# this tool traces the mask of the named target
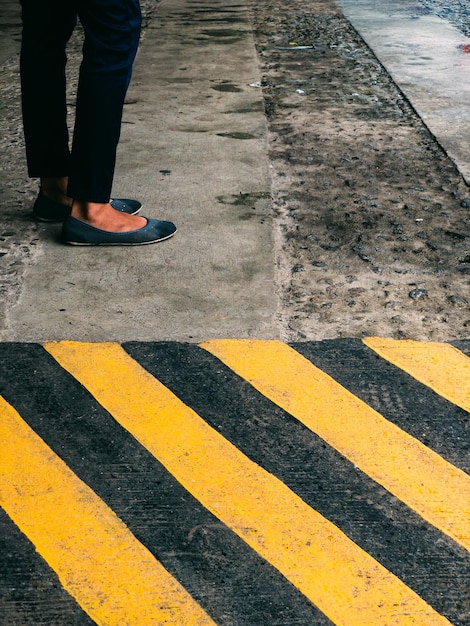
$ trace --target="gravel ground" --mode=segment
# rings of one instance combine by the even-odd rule
[[[449,340],[470,335],[470,249],[470,192],[459,173],[427,130],[384,69],[331,0],[300,2],[289,0],[274,3],[268,0],[252,4],[269,129],[269,143],[273,177],[274,206],[277,214],[278,275],[281,304],[279,313],[285,340],[316,339],[376,335],[403,338]]]

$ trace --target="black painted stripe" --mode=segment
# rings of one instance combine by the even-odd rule
[[[212,355],[194,345],[174,344],[125,343],[124,347],[128,353],[251,459],[278,477],[306,502],[335,524],[352,539],[402,580],[438,611],[457,625],[464,624],[469,615],[465,600],[470,576],[470,555],[461,547],[426,522],[398,500],[356,468],[341,455],[296,420],[265,398]]]
[[[6,626],[21,626],[37,624],[66,624],[72,626],[90,626],[94,623],[69,594],[63,590],[56,574],[35,550],[34,546],[19,530],[1,507],[0,509],[0,622]]]
[[[98,494],[215,621],[220,626],[227,624],[254,626],[264,624],[284,626],[326,625],[332,623],[280,574],[194,499],[129,433],[119,426],[79,383],[63,370],[40,345],[0,344],[0,392],[22,417],[87,485]]]
[[[450,402],[400,369],[381,358],[358,339],[337,339],[320,342],[294,343],[291,346],[348,390],[389,420],[436,452],[452,464],[466,472],[470,473],[470,443],[468,433],[468,413]]]
[[[449,342],[453,345],[467,356],[470,357],[470,339],[465,339],[467,340],[458,340],[451,342]]]

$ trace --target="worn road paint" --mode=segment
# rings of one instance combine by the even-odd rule
[[[276,341],[246,340],[212,340],[200,345],[219,358],[264,395],[288,412],[349,459],[368,475],[409,506],[430,523],[470,551],[470,477],[383,417],[286,344]]]
[[[421,342],[409,340],[399,340],[376,338],[365,338],[362,342],[383,358],[409,374],[414,378],[454,404],[470,413],[470,358],[453,346],[449,344],[433,342]]]
[[[19,528],[33,543],[40,554],[58,575],[62,585],[96,623],[105,626],[165,624],[200,626],[215,626],[213,621],[209,618],[182,587],[129,531],[119,518],[100,500],[30,428],[12,406],[0,396],[0,440],[2,444],[2,459],[0,465],[0,504]]]
[[[416,625],[428,626],[450,624],[414,592],[349,539],[335,526],[310,507],[280,481],[245,456],[136,362],[117,344],[88,344],[72,342],[48,343],[44,348],[68,371],[85,386],[101,405],[166,467],[187,490],[269,562],[277,568],[338,626],[395,626]]]

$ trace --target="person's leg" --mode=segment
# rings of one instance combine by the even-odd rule
[[[78,15],[85,31],[85,38],[77,98],[76,119],[73,137],[71,167],[68,189],[69,196],[73,198],[72,215],[100,228],[117,232],[139,228],[145,225],[145,219],[113,211],[109,203],[114,173],[117,146],[119,141],[124,100],[131,77],[132,68],[139,42],[141,19],[139,0],[77,0]]]
[[[66,59],[65,46],[73,31],[76,24],[76,14],[73,0],[21,0],[23,28],[20,63],[23,121],[28,171],[29,177],[37,177],[41,179],[42,192],[50,198],[59,202],[67,202],[66,188],[70,164],[67,118],[65,72]]]

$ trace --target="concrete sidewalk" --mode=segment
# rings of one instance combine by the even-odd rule
[[[445,20],[428,13],[411,0],[402,0],[398,3],[391,3],[387,0],[338,0],[345,16],[353,25],[389,72],[395,82],[406,95],[421,118],[446,152],[455,163],[469,185],[470,183],[470,109],[468,105],[470,97],[470,56],[467,51],[470,39]]]
[[[295,88],[291,76],[301,63],[288,67],[288,55],[298,34],[315,47],[307,33],[297,32],[302,23],[317,32],[324,11],[332,15],[341,10],[359,32],[401,89],[396,99],[407,99],[469,182],[468,111],[470,56],[464,52],[468,39],[437,17],[424,16],[411,0],[403,0],[392,10],[386,1],[309,2],[301,8],[287,0],[276,6],[280,19],[266,40],[257,32],[267,107],[275,101],[293,135],[284,142],[270,116],[271,132],[267,133],[252,20],[260,6],[246,0],[229,7],[220,0],[142,0],[145,13],[153,14],[146,29],[126,105],[114,192],[115,197],[137,197],[145,203],[144,215],[173,220],[179,228],[175,238],[157,245],[137,248],[71,248],[60,243],[60,227],[39,225],[31,220],[31,205],[37,190],[26,174],[21,126],[17,53],[20,39],[19,2],[7,0],[0,7],[3,38],[0,42],[0,164],[2,168],[0,227],[0,340],[43,341],[58,339],[92,340],[198,341],[217,337],[302,338],[374,334],[437,338],[456,338],[468,326],[467,243],[468,239],[467,188],[444,172],[436,155],[435,181],[426,189],[420,174],[409,191],[409,181],[384,188],[380,201],[395,216],[397,206],[412,206],[417,219],[397,213],[397,222],[412,233],[404,241],[391,225],[388,242],[396,242],[407,271],[387,279],[393,287],[393,309],[386,311],[385,292],[366,259],[380,256],[371,238],[372,254],[357,255],[346,234],[333,243],[343,255],[330,277],[318,274],[329,269],[333,257],[321,247],[329,244],[330,201],[337,206],[326,188],[344,190],[343,167],[334,156],[328,164],[322,152],[325,180],[317,179],[311,153],[296,171],[289,156],[304,149],[315,152],[346,138],[343,151],[367,153],[369,138],[340,130],[358,116],[355,88],[344,94],[336,83],[334,62],[323,69],[332,79],[322,87],[332,108],[341,101],[337,122],[306,142],[300,122],[305,119],[305,133],[313,130],[308,116],[324,103],[304,94],[307,83],[311,94],[320,94],[306,63],[293,106],[286,95]],[[372,56],[355,63],[353,45],[364,46],[345,28],[337,41],[345,46],[330,45],[336,34],[330,31],[324,48],[349,57],[351,72],[366,84]],[[350,275],[361,285],[361,312],[351,316],[349,285]],[[301,203],[305,229],[310,224],[312,239],[302,240],[297,213],[283,208],[287,200]],[[430,292],[430,304],[410,303],[410,279]],[[377,107],[373,78],[362,95],[372,108]],[[362,201],[353,190],[344,194],[344,207]],[[375,204],[364,210],[364,224],[375,223]],[[351,163],[346,175],[349,181],[365,175]],[[380,175],[391,181],[391,164],[379,162]],[[261,7],[261,22],[272,20],[272,5]],[[76,68],[80,57],[78,43],[71,53],[70,68]],[[441,213],[428,220],[431,198]],[[332,218],[336,228],[345,213],[340,208]],[[311,202],[318,204],[322,217],[317,224]],[[323,245],[315,244],[320,229],[326,226]],[[429,262],[437,264],[430,274],[427,245],[434,246]],[[311,20],[298,20],[301,11],[311,12]],[[395,146],[404,163],[409,155]],[[274,204],[271,200],[271,174],[274,181]],[[411,132],[409,146],[420,138]],[[418,250],[413,250],[413,236],[418,237]],[[338,306],[330,315],[333,295]],[[73,111],[73,85],[68,100]],[[391,145],[381,144],[385,157]],[[270,136],[271,164],[266,138]]]
[[[175,221],[179,230],[173,239],[158,245],[135,248],[72,248],[58,244],[59,226],[40,226],[35,261],[26,273],[17,304],[10,310],[3,338],[9,340],[36,341],[65,338],[97,341],[136,339],[200,340],[209,337],[277,337],[275,318],[277,303],[275,292],[270,193],[262,95],[256,85],[260,78],[245,0],[230,8],[221,0],[195,3],[188,0],[162,0],[145,34],[136,63],[133,82],[127,98],[114,192],[116,197],[137,197],[144,202],[144,215]]]

